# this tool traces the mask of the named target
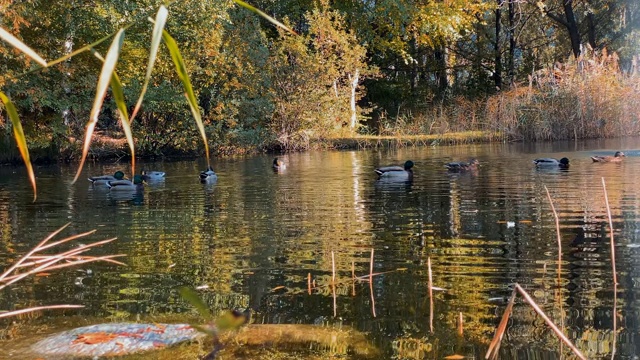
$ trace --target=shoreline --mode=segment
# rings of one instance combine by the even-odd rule
[[[313,140],[308,147],[297,150],[283,150],[276,147],[271,147],[263,149],[235,147],[221,147],[211,146],[212,157],[223,157],[264,153],[271,154],[289,152],[303,152],[311,150],[346,150],[375,149],[393,147],[445,146],[475,143],[487,143],[506,140],[499,133],[484,131],[466,131],[440,134],[418,135],[362,135]],[[94,140],[87,160],[94,161],[117,161],[130,159],[129,148],[124,138],[112,138],[106,141],[102,137],[99,141]],[[75,163],[79,161],[80,155],[79,151],[67,150],[54,150],[50,147],[47,148],[30,148],[30,156],[33,164],[40,165],[62,163]],[[143,160],[185,160],[196,159],[204,155],[202,149],[186,151],[171,150],[165,154],[136,154],[136,159]],[[24,163],[17,148],[14,144],[13,149],[7,148],[0,160],[0,166],[16,166]]]

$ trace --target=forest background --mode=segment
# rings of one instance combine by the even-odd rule
[[[463,134],[453,139],[478,138],[508,140],[547,140],[640,135],[640,2],[636,0],[494,0],[440,0],[306,1],[259,0],[251,3],[297,32],[292,35],[231,1],[189,0],[168,4],[169,16],[165,28],[177,41],[191,79],[212,153],[221,154],[349,146],[353,139],[396,138],[435,135],[435,140],[452,133]],[[129,111],[133,109],[144,81],[153,24],[145,20],[155,14],[162,1],[82,0],[58,1],[0,0],[0,26],[47,58],[59,58],[129,25],[117,65]],[[45,69],[5,42],[0,47],[0,88],[15,103],[33,159],[72,161],[79,158],[102,63],[88,51]],[[204,152],[182,85],[167,48],[161,47],[144,102],[132,126],[137,156],[198,156]],[[128,151],[114,97],[110,91],[101,110],[91,155],[95,157],[124,157]],[[13,140],[11,122],[4,111],[0,113],[0,162],[23,162]],[[107,53],[109,40],[94,47],[100,53]]]

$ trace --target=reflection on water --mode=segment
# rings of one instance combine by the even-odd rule
[[[73,313],[122,320],[145,315],[193,311],[174,291],[178,285],[207,286],[202,295],[214,309],[250,306],[257,310],[259,322],[319,324],[340,322],[365,332],[390,358],[419,359],[457,354],[482,358],[515,282],[520,283],[557,324],[564,318],[565,332],[589,358],[612,356],[613,291],[608,228],[601,179],[605,176],[615,229],[618,287],[617,358],[629,358],[640,352],[638,298],[640,250],[640,191],[636,182],[640,168],[640,139],[595,142],[514,145],[494,144],[470,146],[292,154],[281,157],[287,164],[287,171],[273,173],[272,156],[218,160],[214,165],[219,181],[201,185],[198,175],[205,166],[200,162],[144,163],[145,167],[167,172],[165,181],[150,182],[142,193],[117,194],[82,183],[71,184],[75,167],[37,167],[39,198],[35,203],[23,168],[0,167],[0,263],[5,265],[65,223],[72,222],[66,234],[98,229],[94,241],[116,236],[119,240],[100,249],[100,253],[126,253],[127,268],[96,263],[31,279],[0,293],[0,309],[14,309],[36,304],[84,304],[87,308]],[[534,359],[558,357],[559,351],[569,354],[532,310],[520,302],[516,306],[501,352],[505,358]],[[411,159],[415,163],[413,183],[377,181],[373,168]],[[567,156],[571,161],[570,170],[534,169],[533,158]],[[555,225],[544,187],[548,188],[559,214],[563,252],[559,277]],[[434,285],[447,291],[434,293],[434,329],[431,333],[426,263],[431,258]],[[467,160],[472,157],[481,161],[477,171],[447,173],[444,163]],[[589,156],[612,153],[623,149],[628,157],[621,163],[593,164]],[[371,288],[366,282],[351,282],[353,264],[356,276],[369,275],[371,248],[375,257],[373,273],[385,273],[374,277]],[[124,164],[86,166],[86,174],[114,173]],[[333,252],[338,283],[335,303],[330,285]],[[463,335],[458,335],[457,320],[461,312],[464,318]],[[308,274],[318,287],[308,292]],[[63,317],[59,311],[46,316]]]

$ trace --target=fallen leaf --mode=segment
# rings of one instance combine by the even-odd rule
[[[449,360],[458,360],[463,359],[466,357],[461,355],[455,354],[453,355],[451,355],[444,357],[444,359]]]
[[[76,339],[72,343],[76,344],[77,343],[82,343],[90,345],[104,343],[108,342],[118,337],[118,335],[110,333],[102,332],[95,333],[90,333],[82,334],[78,335]]]

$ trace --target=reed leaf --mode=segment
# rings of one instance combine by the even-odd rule
[[[203,139],[206,153],[207,163],[210,166],[209,148],[204,126],[200,113],[199,107],[187,72],[185,64],[177,45],[175,41],[166,30],[163,30],[163,38],[170,52],[173,61],[176,67],[176,70],[185,90],[185,96],[189,104],[193,116]]]
[[[295,35],[298,35],[295,31],[291,29],[277,20],[271,17],[265,13],[249,4],[241,0],[233,0],[235,3],[261,16],[273,24]]]
[[[179,287],[179,293],[182,298],[188,301],[191,305],[195,307],[201,316],[205,318],[208,322],[212,317],[212,316],[207,305],[203,301],[197,293],[196,291],[188,287]]]
[[[85,133],[85,138],[80,165],[73,181],[74,184],[79,177],[83,168],[84,163],[86,159],[93,134],[103,102],[117,62],[124,38],[124,29],[120,29],[114,38],[106,56],[97,85],[96,94]]]
[[[35,202],[37,198],[37,192],[35,176],[31,162],[24,132],[15,106],[7,96],[2,92],[0,92],[0,98],[4,104],[5,108],[12,123],[15,140],[26,167],[33,190],[34,194],[33,201]]]
[[[14,47],[19,50],[45,68],[47,66],[47,62],[41,57],[33,50],[17,38],[7,31],[0,26],[0,38],[4,40]]]
[[[135,174],[135,150],[134,141],[131,128],[131,122],[128,113],[121,82],[116,72],[114,71],[111,78],[111,88],[115,103],[120,113],[120,117],[122,125],[131,153],[131,174]]]
[[[150,53],[144,83],[139,98],[131,115],[130,121],[132,123],[140,108],[150,80],[152,71],[154,66],[158,51],[160,42],[162,38],[162,34],[168,15],[168,11],[165,6],[161,6],[158,11],[155,18],[150,49]]]

